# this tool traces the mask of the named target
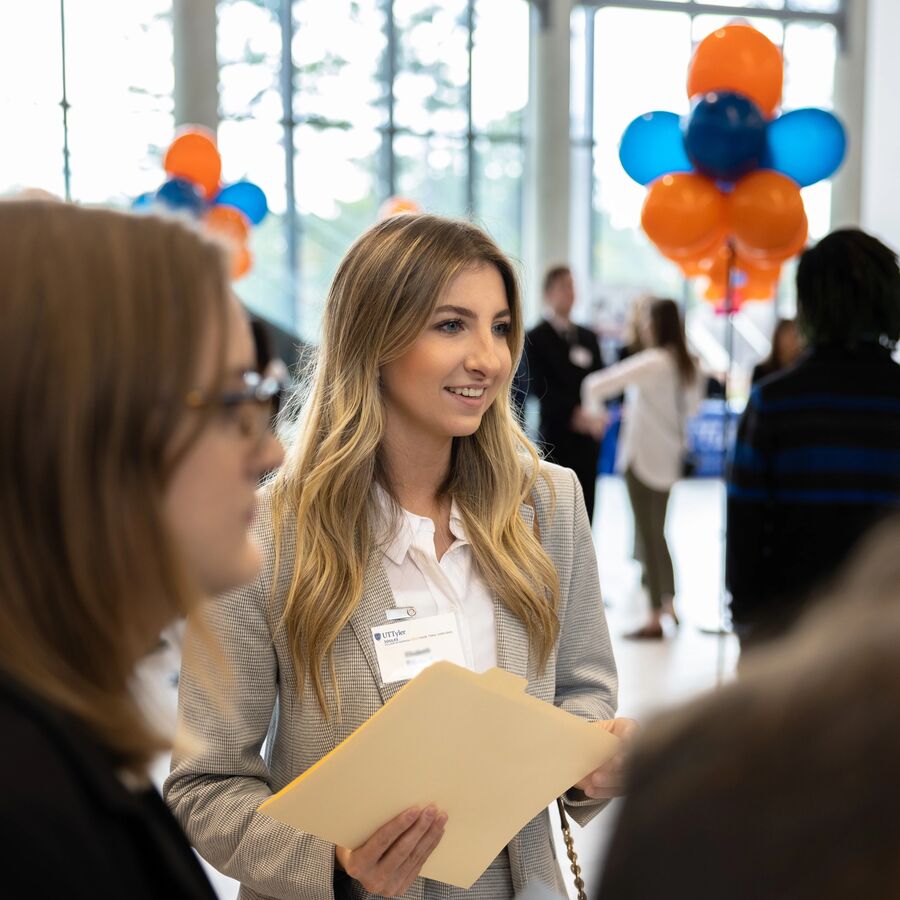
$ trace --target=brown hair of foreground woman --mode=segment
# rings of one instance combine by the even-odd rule
[[[655,722],[637,743],[627,796],[609,851],[598,899],[617,900],[658,897],[728,900],[829,900],[900,897],[900,716],[900,519],[875,532],[826,601],[799,624],[792,634],[758,651],[737,682]]]
[[[3,877],[10,896],[211,897],[211,889],[147,775],[147,764],[167,743],[146,720],[135,690],[135,666],[156,644],[161,630],[215,592],[252,578],[260,563],[247,531],[259,475],[280,461],[281,451],[267,427],[270,403],[259,377],[244,312],[230,293],[221,249],[181,223],[43,201],[0,202],[0,295],[4,302],[0,335],[0,675],[0,730],[6,743],[0,777],[0,832],[15,871]],[[25,893],[10,887],[18,876],[27,880]]]
[[[184,432],[185,410],[176,401],[193,387],[201,334],[215,322],[218,334],[214,383],[220,382],[226,317],[226,284],[220,273],[217,250],[174,225],[46,202],[0,204],[0,275],[4,305],[0,382],[0,455],[5,460],[0,483],[0,667],[46,699],[84,721],[124,765],[141,765],[158,748],[131,696],[129,681],[135,662],[148,652],[162,627],[198,602],[163,527],[163,495],[166,482],[197,434],[197,425]]]

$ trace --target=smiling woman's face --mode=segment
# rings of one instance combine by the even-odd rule
[[[424,330],[403,356],[383,366],[381,371],[388,435],[433,446],[476,432],[483,416],[510,375],[512,360],[508,340],[511,315],[502,277],[494,266],[485,264],[466,269],[456,276],[438,301]]]

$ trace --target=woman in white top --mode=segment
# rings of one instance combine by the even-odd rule
[[[627,637],[657,639],[663,637],[662,616],[668,614],[677,623],[674,607],[674,571],[664,532],[667,503],[671,486],[681,477],[685,443],[686,419],[696,411],[700,397],[700,380],[697,368],[686,347],[683,325],[677,305],[670,299],[656,299],[649,306],[641,322],[641,340],[648,348],[615,365],[587,376],[582,385],[582,401],[587,410],[597,410],[605,399],[625,392],[625,413],[619,438],[616,467],[624,475],[634,513],[651,608],[649,620]]]
[[[223,597],[209,612],[208,626],[219,638],[232,674],[226,713],[218,711],[210,685],[210,662],[187,648],[180,687],[180,717],[199,737],[197,752],[176,755],[165,789],[167,800],[202,855],[242,883],[241,898],[304,898],[396,896],[450,900],[464,896],[505,900],[534,879],[563,890],[545,811],[525,826],[468,892],[416,876],[443,834],[446,815],[431,805],[401,812],[357,848],[336,847],[257,812],[260,804],[312,765],[372,716],[415,672],[408,665],[394,671],[376,649],[375,631],[415,609],[415,619],[445,613],[453,623],[452,658],[476,671],[499,666],[527,679],[529,693],[626,737],[635,724],[615,718],[616,676],[600,595],[590,529],[579,485],[570,471],[541,463],[510,412],[509,391],[523,341],[522,313],[514,270],[492,240],[472,225],[425,215],[400,215],[376,225],[353,245],[336,273],[325,310],[317,368],[284,469],[261,492],[253,527],[267,564],[257,582]],[[620,790],[620,759],[582,778],[563,798],[577,821],[584,823]],[[402,777],[402,758],[395,772],[372,777]]]

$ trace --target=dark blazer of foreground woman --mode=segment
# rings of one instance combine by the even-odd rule
[[[117,775],[114,760],[75,722],[0,672],[0,896],[7,898],[52,898],[104,900],[215,900],[216,895],[181,831],[153,786],[129,790]]]

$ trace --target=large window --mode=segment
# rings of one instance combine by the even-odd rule
[[[593,295],[613,306],[617,317],[632,296],[645,290],[683,298],[703,316],[712,316],[711,309],[702,303],[692,304],[692,294],[675,266],[658,253],[640,229],[640,209],[647,190],[627,177],[618,160],[618,142],[629,121],[649,110],[670,110],[683,115],[690,110],[685,85],[688,64],[694,47],[711,32],[737,18],[754,26],[782,48],[785,60],[783,108],[832,107],[835,63],[842,18],[842,0],[715,0],[716,13],[704,12],[704,2],[607,2],[599,1],[576,8],[572,17],[572,144],[574,181],[588,186],[582,193],[592,199],[584,215],[577,218],[585,235],[575,235],[576,245],[586,248],[582,268],[590,273]],[[803,190],[813,238],[826,234],[830,223],[831,185],[827,181]],[[763,346],[774,306],[748,307],[748,340]],[[783,279],[779,307],[790,313],[793,302],[791,271]],[[722,15],[722,6],[734,7],[734,15]]]
[[[513,257],[521,256],[525,110],[528,98],[529,0],[218,0],[219,140],[225,181],[248,178],[264,187],[273,214],[253,232],[254,269],[237,287],[250,306],[315,340],[324,299],[338,262],[354,239],[376,220],[381,203],[393,194],[408,197],[432,212],[469,217],[484,225]],[[844,0],[720,0],[713,4],[683,0],[592,0],[576,7],[572,17],[573,204],[577,209],[573,260],[579,272],[590,272],[593,295],[623,299],[641,288],[687,297],[677,270],[654,251],[638,227],[644,189],[628,180],[618,163],[617,142],[626,124],[641,112],[659,108],[687,112],[683,77],[695,43],[730,18],[722,9],[730,6],[783,46],[786,62],[784,106],[830,106]],[[37,186],[78,201],[125,204],[162,181],[161,156],[174,135],[172,0],[56,0],[17,4],[16,27],[0,29],[0,108],[8,128],[0,145],[0,193]],[[805,189],[813,236],[823,234],[829,226],[830,184]],[[781,300],[790,308],[789,278]]]
[[[350,245],[375,219],[388,196],[406,196],[435,213],[471,217],[485,226],[511,255],[520,255],[524,109],[528,100],[528,0],[217,0],[220,113],[219,142],[225,182],[247,177],[265,189],[272,213],[253,233],[254,268],[236,287],[249,304],[289,328],[315,339],[325,294],[338,262]],[[31,186],[77,201],[125,206],[162,182],[161,156],[175,134],[172,0],[56,0],[16,4],[15,27],[0,29],[0,110],[8,127],[0,144],[0,195]]]
[[[325,295],[337,264],[353,240],[376,220],[380,205],[390,196],[404,196],[435,213],[470,217],[482,223],[511,255],[520,254],[524,108],[527,102],[528,4],[523,0],[220,0],[218,28],[221,108],[220,145],[227,178],[248,177],[265,188],[274,214],[254,234],[255,268],[238,287],[250,305],[315,340]]]
[[[160,154],[171,139],[174,125],[171,0],[65,0],[15,4],[15,13],[7,12],[7,26],[0,28],[0,109],[6,127],[0,145],[0,194],[34,187],[81,202],[126,204],[138,194],[156,188],[160,181]]]

